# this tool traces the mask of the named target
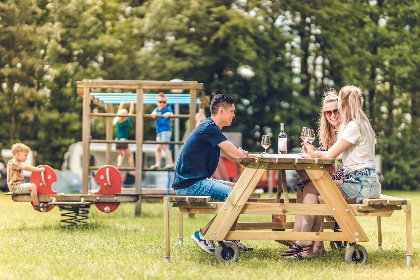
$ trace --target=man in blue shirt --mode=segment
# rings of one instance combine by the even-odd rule
[[[240,148],[236,148],[224,135],[221,130],[224,126],[230,126],[235,115],[235,107],[233,98],[224,94],[218,94],[213,99],[210,105],[211,117],[204,120],[191,132],[184,144],[177,163],[173,182],[172,186],[175,190],[176,194],[182,196],[210,196],[214,199],[220,201],[225,201],[235,184],[230,182],[212,179],[211,177],[214,173],[218,165],[220,154],[222,154],[231,161],[236,161],[237,158],[247,156],[248,153]],[[211,253],[215,252],[215,245],[213,241],[202,240],[214,219],[214,217],[205,227],[195,232],[191,237],[196,244],[206,252]],[[234,241],[238,246],[240,250],[247,251],[254,250],[237,241]]]

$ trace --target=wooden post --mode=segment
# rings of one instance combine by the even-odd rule
[[[183,213],[179,208],[179,245],[182,246],[183,246]]]
[[[378,236],[378,249],[382,250],[382,232],[381,227],[382,229],[381,224],[381,217],[379,216],[377,216],[377,220]]]
[[[165,253],[165,261],[169,263],[170,261],[170,235],[169,216],[168,197],[164,197],[163,200],[164,210],[163,208],[164,214],[164,235]]]
[[[89,170],[90,150],[90,134],[91,132],[90,127],[91,123],[90,114],[91,110],[90,103],[91,102],[90,95],[90,88],[85,85],[83,88],[83,100],[82,125],[83,123],[82,130],[82,144],[83,148],[82,165],[82,185],[81,194],[88,194],[89,178],[89,174],[90,174]]]
[[[189,106],[190,122],[190,126],[189,133],[194,129],[196,124],[195,122],[195,118],[197,103],[197,90],[195,89],[191,89],[190,92],[190,102]]]
[[[113,119],[109,117],[107,117],[106,120],[106,140],[112,140],[113,138]],[[106,164],[108,165],[112,165],[112,154],[111,156],[112,150],[112,144],[110,143],[107,144],[106,155]],[[107,113],[113,113],[113,105],[111,104],[107,104],[106,109]]]
[[[406,264],[407,266],[411,266],[412,264],[412,254],[413,256],[412,249],[412,228],[411,209],[411,200],[407,200],[406,219],[406,237],[407,249]]]
[[[141,204],[142,198],[141,194],[142,190],[142,184],[143,162],[143,140],[144,134],[143,129],[144,129],[143,125],[144,121],[143,114],[144,116],[143,92],[144,94],[143,87],[136,90],[137,95],[136,118],[136,155],[135,160],[136,158],[135,167],[136,174],[135,183],[135,187],[136,193],[140,193],[139,199],[135,205],[135,216],[141,216]]]

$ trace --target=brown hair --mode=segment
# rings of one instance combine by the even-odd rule
[[[16,143],[14,144],[13,144],[11,148],[12,150],[12,155],[16,155],[17,153],[24,152],[28,152],[29,154],[30,149],[29,147],[22,143]]]
[[[332,147],[332,145],[336,142],[337,138],[336,132],[334,127],[327,119],[324,113],[324,107],[327,103],[334,102],[338,102],[338,97],[337,92],[333,89],[331,89],[323,95],[322,104],[320,115],[318,122],[318,130],[319,144],[323,146],[323,148],[327,150]]]

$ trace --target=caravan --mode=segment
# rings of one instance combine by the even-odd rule
[[[82,163],[83,147],[82,142],[78,142],[69,146],[68,150],[65,154],[62,166],[62,170],[69,170],[76,174],[81,178],[82,176]],[[155,188],[166,189],[172,182],[172,178],[169,171],[164,173],[157,171],[143,171],[142,186],[144,188]],[[107,144],[103,143],[90,143],[90,166],[101,166],[106,165],[106,154]],[[155,158],[156,144],[143,144],[143,166],[146,167],[153,165],[155,162]],[[134,177],[125,172],[126,173],[123,177],[123,183],[122,187],[125,188],[134,187],[135,179]],[[111,155],[112,161],[111,165],[116,166],[118,154],[115,148],[115,144],[112,144],[111,151]],[[89,182],[89,189],[97,189],[98,185],[94,180],[94,176],[95,170],[92,170]],[[136,144],[129,144],[129,147],[135,156],[136,150]],[[126,157],[123,163],[123,167],[129,167]],[[166,161],[165,156],[163,153],[162,158]]]

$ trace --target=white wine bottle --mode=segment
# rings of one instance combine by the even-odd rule
[[[284,131],[284,123],[280,123],[280,131],[278,135],[278,154],[287,154],[287,135]]]

